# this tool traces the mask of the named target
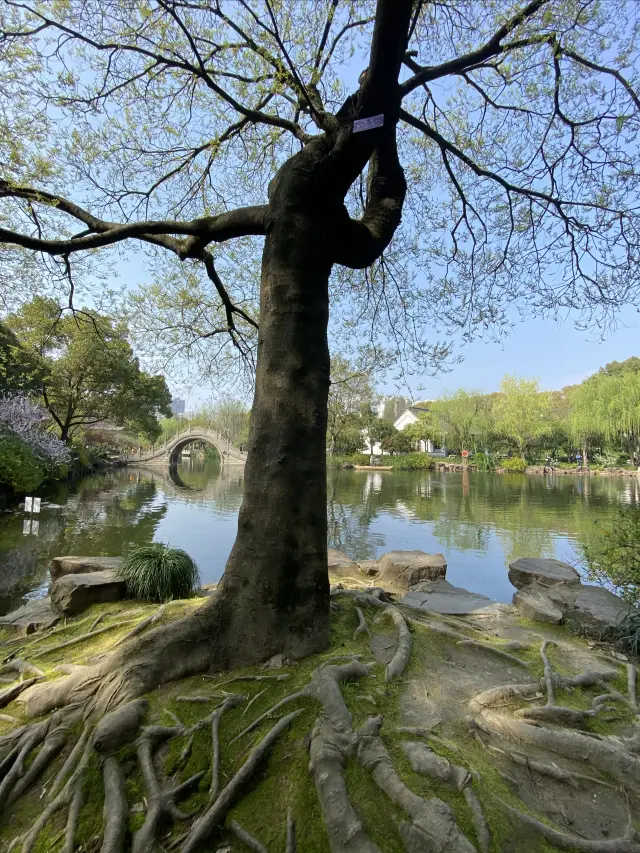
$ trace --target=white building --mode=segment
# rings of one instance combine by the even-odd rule
[[[406,427],[419,421],[420,414],[429,410],[425,405],[413,405],[406,409],[395,421],[393,425],[396,429],[401,430],[405,429]],[[364,448],[363,452],[369,455],[378,456],[384,455],[378,442],[371,445],[365,430],[363,434],[364,442]],[[440,450],[434,446],[434,442],[430,439],[425,440],[420,440],[417,448],[419,452],[432,453],[439,454]]]
[[[420,419],[420,414],[429,410],[424,406],[414,406],[408,408],[398,417],[394,423],[394,427],[400,431],[404,429],[408,426],[417,423]],[[433,453],[435,448],[432,439],[420,440],[418,444],[418,452]]]

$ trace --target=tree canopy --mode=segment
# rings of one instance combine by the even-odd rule
[[[393,4],[346,0],[287,4],[273,0],[225,4],[200,0],[137,0],[124,6],[117,0],[74,0],[59,4],[6,0],[0,12],[0,160],[0,242],[6,271],[32,270],[32,249],[49,259],[46,280],[81,288],[90,253],[128,240],[142,246],[154,278],[131,297],[131,321],[146,355],[165,367],[173,356],[187,358],[208,376],[215,362],[221,379],[237,382],[237,355],[253,360],[257,338],[257,235],[265,234],[268,184],[281,165],[301,148],[325,141],[354,149],[354,159],[338,181],[352,223],[336,241],[331,289],[334,336],[346,321],[346,336],[372,334],[398,354],[407,373],[435,365],[450,352],[449,343],[435,340],[434,329],[461,328],[467,338],[509,322],[510,306],[547,313],[574,308],[586,321],[606,323],[621,305],[639,303],[638,273],[637,74],[636,3],[614,0],[605,4],[547,0]],[[353,133],[353,119],[384,113],[385,127],[397,124],[398,155],[407,175],[408,193],[398,185],[390,195],[400,203],[390,232],[374,234],[373,178],[376,162],[369,157],[381,130]],[[388,83],[399,72],[400,88]]]
[[[37,357],[23,348],[14,333],[5,325],[0,322],[0,396],[5,396],[32,391],[39,386],[41,379],[41,366]]]
[[[81,429],[106,421],[127,426],[150,437],[160,435],[159,413],[169,414],[170,394],[163,377],[150,375],[142,371],[126,337],[126,327],[106,317],[86,312],[62,316],[58,303],[50,299],[37,297],[19,312],[7,318],[7,323],[27,351],[39,361],[41,376],[38,391],[63,440],[69,439]]]

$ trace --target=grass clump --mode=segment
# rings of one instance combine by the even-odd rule
[[[134,598],[162,602],[173,599],[186,598],[200,585],[200,572],[195,562],[184,550],[172,548],[162,543],[155,543],[138,548],[125,557],[121,566],[118,570],[118,576],[126,582],[127,593]]]

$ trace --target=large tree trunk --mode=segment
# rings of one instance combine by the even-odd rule
[[[239,517],[237,537],[226,567],[220,591],[234,612],[225,630],[225,644],[236,665],[262,659],[278,651],[296,658],[325,648],[329,637],[329,588],[327,570],[326,463],[327,400],[330,370],[327,336],[328,308],[328,282],[331,266],[325,217],[301,204],[289,187],[276,188],[271,197],[272,213],[267,231],[262,264],[260,326],[256,381],[245,472],[244,498]]]

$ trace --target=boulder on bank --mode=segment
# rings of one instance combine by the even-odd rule
[[[580,587],[578,594],[572,607],[568,608],[565,617],[568,622],[585,634],[596,637],[604,636],[609,632],[620,627],[626,618],[634,612],[634,608],[629,604],[608,590],[604,587],[584,585]]]
[[[378,575],[380,571],[380,563],[376,560],[365,560],[363,561],[358,561],[357,565],[360,572],[361,573],[369,577],[372,577]]]
[[[40,630],[45,630],[54,626],[61,620],[61,614],[53,610],[50,597],[28,602],[16,610],[0,618],[0,628],[15,631],[18,636],[26,636]]]
[[[569,565],[556,560],[525,558],[510,564],[509,578],[518,589],[513,598],[513,603],[522,616],[539,621],[556,624],[567,622],[573,628],[583,634],[597,638],[602,638],[619,628],[627,617],[634,612],[634,608],[622,599],[603,587],[582,584],[578,573]]]
[[[453,586],[442,577],[434,581],[429,581],[414,587],[401,599],[400,603],[412,607],[445,615],[465,615],[480,611],[491,612],[509,605],[501,605],[486,596]]]
[[[432,581],[445,577],[447,565],[444,555],[439,553],[431,554],[418,550],[410,551],[392,551],[382,556],[380,563],[379,583],[384,589],[387,585],[393,587],[407,589],[425,581]]]
[[[117,571],[122,563],[122,557],[90,556],[62,556],[53,558],[50,563],[50,571],[51,577],[54,581],[61,576],[71,574],[90,573],[104,571]]]
[[[348,575],[353,576],[358,574],[358,564],[342,552],[336,549],[328,549],[328,564],[329,574],[340,575]]]
[[[116,601],[125,598],[126,590],[125,581],[117,577],[114,571],[105,570],[88,573],[64,575],[53,583],[51,589],[51,600],[53,607],[66,615],[74,615],[80,613],[93,604]]]
[[[509,580],[518,590],[535,583],[547,587],[558,585],[580,585],[580,574],[569,564],[554,559],[522,558],[510,564],[509,569]]]
[[[513,597],[513,604],[521,615],[532,620],[555,624],[560,624],[563,620],[563,612],[546,593],[546,589],[532,585],[518,590]]]

